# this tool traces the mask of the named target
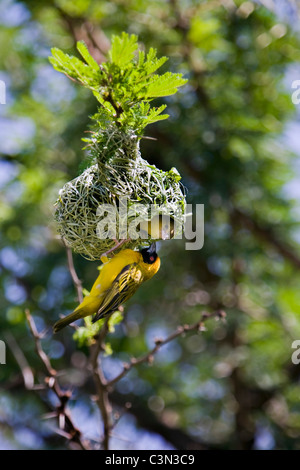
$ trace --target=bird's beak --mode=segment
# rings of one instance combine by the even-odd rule
[[[150,254],[156,253],[156,242],[153,242],[149,248],[148,251]]]

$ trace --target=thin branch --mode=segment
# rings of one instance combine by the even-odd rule
[[[107,317],[105,323],[100,331],[97,342],[92,346],[90,360],[97,393],[96,400],[102,417],[104,430],[103,446],[105,450],[109,450],[109,439],[113,428],[112,417],[112,409],[109,396],[112,386],[122,379],[132,368],[144,363],[152,363],[155,355],[164,345],[189,332],[194,331],[201,331],[205,330],[204,324],[207,319],[214,317],[224,319],[227,315],[222,311],[218,311],[213,313],[204,312],[199,321],[192,325],[184,325],[179,327],[165,339],[156,339],[154,347],[145,354],[138,358],[132,358],[130,362],[124,364],[123,371],[114,378],[109,381],[106,380],[101,365],[101,352],[105,349],[103,344],[108,331],[108,325],[109,317]]]
[[[62,390],[57,380],[57,372],[51,365],[50,360],[46,353],[43,351],[41,343],[41,334],[38,333],[35,323],[28,309],[26,309],[25,312],[31,333],[34,339],[36,351],[44,366],[47,375],[45,379],[45,384],[48,389],[54,392],[59,401],[59,404],[55,410],[58,420],[60,428],[60,434],[67,438],[71,442],[75,443],[83,450],[90,450],[90,445],[85,441],[82,438],[80,430],[74,425],[70,414],[67,409],[67,404],[71,396],[71,392]]]
[[[34,376],[32,371],[23,352],[19,346],[16,340],[12,334],[6,331],[5,335],[5,339],[8,344],[13,355],[16,361],[20,368],[23,377],[25,388],[28,390],[32,390],[34,387]]]
[[[155,346],[149,351],[145,354],[138,358],[132,358],[130,362],[124,364],[123,369],[117,376],[106,383],[106,387],[110,387],[116,383],[124,377],[132,368],[137,366],[143,363],[152,363],[155,355],[163,346],[188,332],[195,331],[201,331],[205,330],[204,323],[207,319],[212,317],[216,317],[224,319],[226,316],[225,312],[221,311],[211,313],[203,313],[200,320],[196,323],[192,325],[183,325],[178,327],[177,330],[164,339],[155,339]]]
[[[108,315],[104,324],[99,334],[97,341],[91,349],[91,354],[90,359],[97,395],[96,401],[102,417],[103,423],[104,433],[103,442],[103,446],[105,450],[109,450],[109,446],[110,432],[112,428],[112,423],[111,416],[112,410],[108,395],[107,387],[107,383],[103,373],[100,360],[101,360],[100,352],[104,350],[103,342],[108,332],[108,322],[110,317]]]
[[[67,255],[68,266],[70,274],[72,278],[72,280],[77,291],[77,295],[78,301],[80,304],[83,300],[82,283],[80,279],[79,279],[75,269],[72,253],[71,249],[67,245],[64,239],[62,237],[62,241],[65,247]]]
[[[40,338],[41,340],[41,336],[38,332],[34,321],[28,309],[26,309],[25,312],[27,321],[29,325],[30,330],[35,341],[35,345],[36,351],[38,355],[43,363],[47,372],[51,377],[56,375],[56,371],[52,368],[50,361],[48,357],[42,348]]]

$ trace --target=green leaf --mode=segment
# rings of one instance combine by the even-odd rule
[[[151,47],[147,55],[147,59],[144,65],[145,65],[145,70],[147,73],[149,75],[153,73],[161,67],[168,59],[168,58],[164,56],[158,59],[156,57],[156,50],[152,48]]]
[[[86,45],[84,42],[85,41],[78,41],[77,44],[77,49],[80,53],[81,55],[90,67],[96,71],[100,70],[99,69],[99,65],[98,64],[90,54]]]
[[[186,83],[188,81],[185,79],[183,79],[181,74],[175,74],[168,72],[161,76],[155,75],[152,79],[148,86],[146,96],[152,98],[157,97],[161,97],[171,95],[177,92],[178,88]]]
[[[108,328],[111,333],[115,331],[115,326],[120,323],[123,319],[123,313],[118,310],[111,315],[109,320],[108,323]]]
[[[112,355],[113,352],[111,344],[112,343],[106,342],[104,346],[104,356],[107,356],[105,357]]]
[[[65,54],[60,50],[56,48],[51,49],[52,57],[49,57],[49,60],[57,71],[64,73],[70,77],[75,79],[85,86],[89,87],[90,89],[94,90],[98,89],[102,79],[102,73],[98,65],[95,67],[96,62],[91,66],[88,64],[86,64],[76,57]],[[82,45],[78,47],[81,48],[82,53],[84,51],[83,46]],[[85,52],[87,58],[87,49]]]
[[[134,54],[138,47],[137,39],[137,35],[128,35],[127,33],[123,32],[121,36],[113,36],[112,41],[112,46],[109,55],[112,62],[113,63],[121,68],[129,65],[132,61],[134,57]]]

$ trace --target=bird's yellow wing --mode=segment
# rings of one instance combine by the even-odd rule
[[[97,321],[104,316],[108,314],[112,313],[117,310],[117,308],[132,296],[136,291],[140,285],[143,281],[143,275],[136,262],[125,266],[115,279],[109,289],[105,293],[101,304],[96,315],[94,317],[92,321],[93,323]]]

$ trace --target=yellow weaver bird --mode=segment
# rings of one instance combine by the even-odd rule
[[[116,311],[118,307],[126,301],[135,293],[142,283],[153,277],[160,268],[160,259],[156,252],[156,245],[154,242],[150,247],[137,251],[126,249],[121,251],[111,259],[104,257],[104,265],[91,290],[89,295],[85,297],[81,304],[70,314],[55,323],[53,329],[55,333],[72,322],[90,315],[96,314],[92,320],[93,324],[101,318]]]

